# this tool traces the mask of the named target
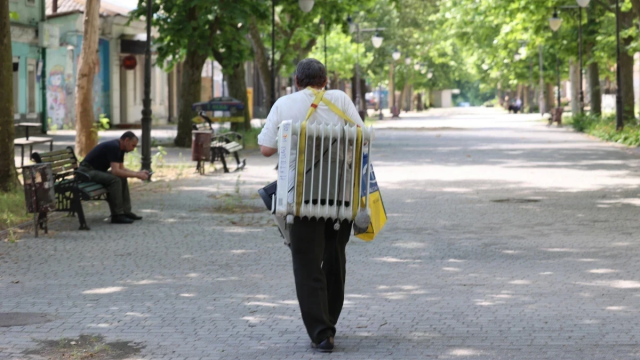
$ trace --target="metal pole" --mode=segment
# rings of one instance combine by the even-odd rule
[[[544,82],[543,50],[543,46],[539,44],[539,74],[540,80],[539,103],[539,110],[543,116],[546,111],[546,104],[544,92],[545,91]]]
[[[580,73],[579,76],[579,98],[580,114],[584,113],[584,105],[583,82],[583,51],[582,47],[583,43],[582,38],[582,6],[579,9],[579,63],[580,61],[579,68]]]
[[[534,96],[533,75],[533,63],[531,57],[529,62],[530,68],[529,95],[527,101],[528,99],[529,105],[529,113],[532,113]]]
[[[382,107],[382,86],[383,85],[379,84],[379,105],[378,103],[379,109],[379,120],[383,120]]]
[[[396,90],[395,86],[396,84],[395,80],[396,76],[395,66],[395,62],[392,63],[393,71],[392,77],[393,83],[393,89],[392,100],[393,105],[392,112],[392,118],[395,117],[395,114],[393,110],[396,108],[396,99],[395,94]]]
[[[150,94],[151,82],[151,30],[153,11],[152,13],[153,1],[151,0],[147,0],[147,14],[146,19],[147,33],[145,57],[144,97],[143,101],[142,120],[142,149],[141,166],[142,170],[151,171],[151,158],[150,154],[151,140],[150,131],[151,133],[151,115],[152,115]]]
[[[272,0],[272,23],[271,21],[272,29],[271,40],[272,44],[271,51],[271,96],[270,103],[272,108],[275,103],[275,88],[276,90],[275,84],[275,80],[276,76],[275,71],[275,0]]]
[[[557,85],[557,107],[561,107],[561,92],[560,73],[559,67],[560,63],[560,60],[558,55],[556,55],[556,65]]]
[[[214,80],[215,66],[214,68],[215,59],[212,59],[211,64],[211,73],[212,71],[211,77],[212,85],[211,83],[212,89],[212,98],[216,97],[215,96],[215,78]]]
[[[617,77],[616,82],[617,86],[616,97],[616,129],[619,131],[623,129],[624,125],[622,109],[623,109],[621,87],[620,50],[620,13],[619,0],[616,0],[616,52],[617,58],[616,67],[617,65],[616,74]]]
[[[361,101],[360,84],[360,78],[359,59],[359,55],[360,35],[360,31],[359,24],[356,24],[357,34],[357,49],[356,76],[356,108],[360,115],[361,108],[360,99]]]

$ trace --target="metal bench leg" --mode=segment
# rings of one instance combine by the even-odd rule
[[[221,155],[220,158],[223,165],[224,171],[224,173],[229,173],[230,171],[228,169],[226,161],[224,154],[224,153],[219,154]]]
[[[50,141],[50,151],[53,151],[53,141]]]
[[[241,162],[240,161],[239,156],[237,151],[236,151],[234,152],[233,153],[233,154],[235,158],[237,165],[238,166],[240,166]]]
[[[74,208],[74,212],[78,213],[78,218],[80,223],[80,227],[79,230],[90,230],[90,229],[87,225],[83,210],[79,192],[77,190],[73,195],[73,202],[72,207]]]

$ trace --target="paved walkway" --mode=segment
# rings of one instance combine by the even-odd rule
[[[390,221],[379,238],[369,244],[353,238],[348,248],[347,302],[337,330],[337,352],[332,355],[312,354],[299,317],[289,255],[267,214],[220,215],[213,212],[216,206],[228,206],[236,187],[252,203],[255,189],[274,178],[273,161],[250,157],[247,170],[238,175],[214,175],[184,180],[135,195],[136,208],[146,219],[134,226],[112,226],[103,222],[107,205],[96,206],[89,217],[91,232],[76,231],[74,222],[56,223],[51,238],[25,238],[17,244],[0,243],[0,312],[43,312],[55,318],[46,324],[0,328],[0,359],[25,359],[24,351],[38,346],[33,341],[91,334],[143,344],[141,359],[630,359],[640,357],[640,248],[639,236],[640,158],[622,149],[563,129],[547,128],[533,116],[500,114],[490,108],[433,112],[380,123],[373,156]]]

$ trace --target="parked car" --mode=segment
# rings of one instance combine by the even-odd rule
[[[200,113],[202,111],[218,111],[229,112],[231,116],[233,116],[243,110],[244,110],[244,104],[238,100],[230,97],[217,97],[205,102],[200,102],[192,104],[192,108],[196,113]]]

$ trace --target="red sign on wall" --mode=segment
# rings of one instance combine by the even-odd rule
[[[122,63],[123,67],[127,70],[131,70],[135,69],[137,65],[137,61],[135,57],[135,56],[130,55],[123,58]]]

